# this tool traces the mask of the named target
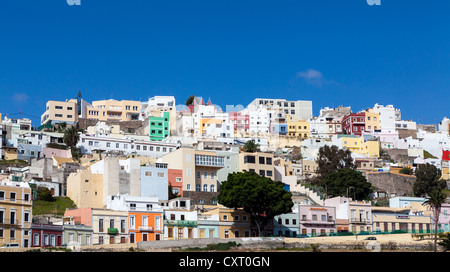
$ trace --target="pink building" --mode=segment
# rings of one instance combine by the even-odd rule
[[[245,114],[240,112],[231,112],[230,111],[229,116],[230,123],[234,125],[234,132],[247,132],[249,131],[250,123],[250,118],[249,114]]]
[[[68,209],[65,211],[64,216],[65,217],[72,217],[76,223],[77,224],[85,225],[88,226],[92,226],[91,221],[91,208],[79,208],[77,209],[71,209],[73,210]]]
[[[300,227],[299,225],[301,235],[316,236],[321,236],[325,235],[336,234],[336,211],[335,207],[327,206],[299,205],[299,217]]]
[[[72,158],[71,150],[69,149],[61,149],[45,147],[43,149],[43,154],[44,158],[52,158],[53,156],[65,158]]]
[[[450,227],[450,204],[444,203],[441,208],[439,217],[438,226],[439,231],[448,232],[450,231],[449,225]]]

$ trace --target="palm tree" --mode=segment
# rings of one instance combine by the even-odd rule
[[[424,203],[424,205],[428,205],[432,208],[433,212],[434,229],[434,252],[438,251],[437,250],[437,238],[438,224],[440,211],[443,203],[445,203],[447,198],[447,194],[442,190],[435,190],[430,193],[430,194],[428,198]]]
[[[71,148],[75,147],[78,142],[80,137],[78,133],[78,130],[74,127],[72,126],[65,129],[64,132],[63,140],[65,144]]]

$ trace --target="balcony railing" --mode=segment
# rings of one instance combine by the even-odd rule
[[[153,226],[139,226],[139,231],[144,231],[153,232]]]
[[[358,218],[350,218],[350,223],[353,224],[371,224],[371,220],[370,219]]]
[[[111,235],[115,235],[119,233],[118,229],[116,228],[108,228],[107,233]]]
[[[181,220],[164,220],[164,224],[167,225],[171,226],[186,227],[197,227],[197,221]]]
[[[305,224],[335,224],[335,220],[331,219],[324,220],[320,220],[304,219],[300,219],[300,223]]]

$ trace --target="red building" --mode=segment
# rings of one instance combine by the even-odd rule
[[[32,224],[31,229],[32,238],[32,242],[31,247],[44,247],[48,246],[57,247],[62,245],[63,241],[63,225],[41,224]]]
[[[348,134],[361,136],[363,131],[365,130],[365,112],[361,112],[359,113],[350,113],[345,115],[342,120],[342,129],[344,133],[344,131]]]
[[[450,161],[450,150],[443,150],[442,160],[446,161]]]
[[[178,194],[181,198],[183,195],[183,185],[182,174],[182,170],[172,169],[168,169],[168,182],[172,187],[173,192]]]

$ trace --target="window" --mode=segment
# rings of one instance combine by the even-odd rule
[[[208,185],[206,184],[204,184],[203,187],[203,191],[206,192],[207,192]]]
[[[266,175],[269,177],[271,177],[273,174],[271,170],[267,170]]]
[[[103,219],[99,219],[99,232],[103,232]]]
[[[4,191],[0,191],[0,200],[4,200],[5,198],[5,192]]]
[[[165,176],[164,172],[158,172],[158,177],[164,177]]]
[[[214,185],[210,185],[210,192],[215,192],[215,186]]]
[[[150,171],[145,171],[145,176],[152,176],[152,172]]]
[[[259,170],[259,174],[262,176],[265,176],[265,170]]]
[[[11,202],[15,202],[16,198],[16,193],[15,192],[11,192],[10,195],[10,200]]]
[[[272,165],[272,158],[267,157],[266,160],[266,164],[268,165]]]
[[[265,158],[263,157],[259,157],[259,164],[265,164]]]
[[[214,179],[215,177],[215,172],[211,172],[211,179]]]

